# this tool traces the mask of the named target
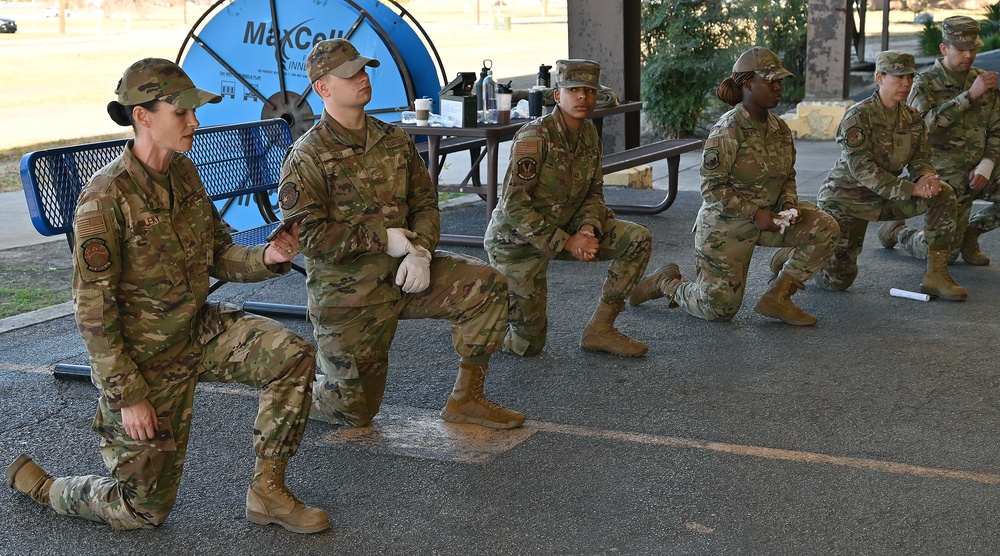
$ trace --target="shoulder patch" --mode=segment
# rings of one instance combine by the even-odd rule
[[[721,141],[719,135],[712,135],[705,141],[704,146],[705,149],[717,147]]]
[[[81,246],[84,261],[88,269],[92,272],[103,272],[112,266],[110,251],[105,240],[100,238],[92,238],[85,241]]]
[[[844,136],[846,144],[851,147],[856,147],[862,144],[865,139],[865,133],[859,126],[853,126],[846,131]]]
[[[389,149],[398,147],[406,144],[409,140],[408,136],[403,136],[390,139],[385,142],[385,148]]]
[[[704,150],[703,155],[703,167],[707,170],[713,170],[717,168],[720,164],[719,153],[717,149],[712,148]]]
[[[529,140],[520,140],[515,143],[514,150],[515,154],[539,154],[539,141],[536,139],[531,139]]]
[[[278,197],[279,205],[282,210],[288,210],[294,207],[298,201],[299,197],[299,191],[298,191],[296,182],[286,182],[278,189]]]
[[[107,232],[107,226],[102,215],[96,215],[76,220],[76,232],[79,237],[84,237],[103,234]]]
[[[529,181],[535,179],[537,172],[537,163],[532,157],[523,157],[517,161],[517,177],[522,180]]]

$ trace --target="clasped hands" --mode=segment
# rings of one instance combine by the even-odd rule
[[[934,173],[930,173],[920,176],[916,182],[912,195],[924,199],[928,199],[938,194],[941,190],[941,182],[938,174]]]
[[[430,284],[430,264],[432,257],[431,253],[421,246],[412,244],[409,240],[417,237],[416,233],[403,228],[387,228],[388,243],[387,254],[395,258],[403,257],[395,277],[395,284],[401,287],[405,293],[418,293],[424,291]]]
[[[595,230],[592,225],[587,224],[580,227],[579,230],[568,239],[564,247],[564,251],[568,252],[575,258],[583,262],[590,262],[594,260],[598,252],[600,243],[596,236]]]

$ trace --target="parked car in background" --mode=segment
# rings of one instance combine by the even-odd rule
[[[17,25],[14,19],[4,18],[0,17],[0,33],[15,33],[17,29]]]

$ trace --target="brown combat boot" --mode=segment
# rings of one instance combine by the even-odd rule
[[[961,254],[966,263],[975,266],[987,266],[990,262],[990,257],[981,251],[978,240],[978,238],[983,232],[970,226],[965,232],[961,248]]]
[[[647,301],[664,297],[666,293],[665,285],[673,280],[682,280],[683,278],[676,263],[669,263],[656,271],[652,274],[640,281],[633,290],[629,298],[629,303],[635,307]],[[672,300],[667,304],[671,308],[675,308],[678,306]]]
[[[54,479],[48,474],[26,454],[21,454],[10,464],[5,473],[8,487],[12,488],[29,496],[42,505],[51,506],[49,495]]]
[[[967,290],[956,283],[950,275],[947,268],[948,257],[949,253],[947,248],[928,249],[927,267],[921,283],[921,292],[947,300],[956,301],[967,301]]]
[[[799,281],[785,273],[781,272],[755,306],[755,311],[763,315],[781,320],[786,323],[801,326],[814,325],[817,321],[816,317],[802,310],[791,300],[791,296],[799,289],[804,289],[804,285]]]
[[[453,390],[440,414],[443,419],[450,422],[477,424],[488,428],[499,429],[509,429],[521,426],[525,420],[524,414],[519,412],[507,409],[489,400],[484,393],[485,378],[488,372],[488,366],[460,364],[458,373]]]
[[[892,249],[897,245],[899,233],[906,227],[904,220],[898,220],[894,221],[885,221],[880,227],[878,233],[878,238],[885,249]]]
[[[784,247],[774,253],[770,261],[770,268],[773,274],[777,275],[781,272],[784,265],[790,257],[792,249],[791,247]]]
[[[294,533],[315,533],[328,529],[331,524],[325,511],[307,506],[290,491],[285,484],[286,459],[276,460],[266,460],[257,458],[251,483],[247,493],[246,504],[246,518],[252,522],[260,525],[277,524]]]
[[[593,352],[603,352],[624,357],[636,357],[644,355],[648,350],[648,346],[642,342],[629,338],[616,329],[613,324],[616,318],[624,309],[625,301],[617,301],[609,302],[601,299],[590,321],[584,329],[581,340],[581,347],[584,351]]]

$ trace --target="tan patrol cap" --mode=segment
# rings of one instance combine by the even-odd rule
[[[972,18],[965,16],[952,16],[943,20],[942,25],[942,42],[961,50],[975,50],[984,45],[983,41],[979,38],[980,24]]]
[[[741,54],[733,66],[732,73],[754,72],[763,78],[772,81],[792,76],[794,75],[784,67],[776,54],[764,47],[755,46]]]
[[[134,63],[125,71],[117,86],[116,91],[119,103],[125,106],[134,106],[155,100],[161,100],[179,108],[196,109],[208,103],[217,103],[221,101],[222,96],[195,87],[192,81],[181,68],[169,60],[157,58],[145,58]]]
[[[888,50],[877,53],[875,61],[875,72],[890,75],[911,75],[916,73],[914,56],[908,53],[896,50]]]
[[[556,88],[588,87],[597,90],[601,90],[600,79],[600,65],[596,62],[590,60],[578,59],[556,60]]]
[[[314,82],[327,73],[346,79],[355,76],[364,66],[379,67],[380,62],[375,59],[361,56],[357,49],[348,40],[339,38],[321,41],[315,45],[307,57],[306,70],[310,81]]]

